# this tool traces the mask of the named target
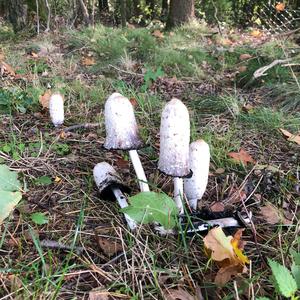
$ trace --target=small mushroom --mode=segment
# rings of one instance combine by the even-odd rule
[[[55,127],[58,127],[62,125],[64,121],[64,104],[63,97],[59,94],[52,94],[49,101],[49,109],[50,115],[52,122]]]
[[[105,104],[105,116],[106,138],[104,146],[107,149],[112,149],[129,150],[129,154],[138,179],[141,191],[149,191],[149,187],[147,181],[140,159],[136,150],[142,146],[142,142],[140,138],[132,104],[130,102],[127,98],[118,93],[113,93],[107,100]]]
[[[160,130],[160,150],[158,166],[159,170],[164,173],[173,177],[174,185],[174,199],[181,215],[183,212],[183,205],[182,201],[183,197],[183,180],[182,178],[190,175],[189,160],[190,125],[188,108],[179,100],[174,98],[166,104],[162,112]]]
[[[129,193],[130,189],[122,183],[122,180],[119,175],[113,167],[109,164],[105,162],[100,163],[96,164],[93,170],[94,180],[97,186],[100,193],[100,197],[106,200],[106,199],[110,200],[114,198],[117,200],[121,208],[128,206],[127,200],[123,192]],[[136,228],[136,222],[132,219],[126,214],[124,214],[125,218],[130,229],[133,230]]]
[[[209,168],[210,158],[210,154],[209,145],[205,141],[200,139],[190,144],[189,157],[189,165],[193,173],[192,177],[184,179],[184,192],[189,202],[191,208],[195,210],[197,209],[198,200],[200,200],[205,192],[208,181]]]

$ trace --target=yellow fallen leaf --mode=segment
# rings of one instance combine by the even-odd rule
[[[281,128],[279,129],[284,136],[288,138],[287,140],[290,141],[297,143],[299,146],[300,144],[300,135],[294,135],[288,131],[284,129]]]
[[[155,31],[151,34],[154,36],[160,39],[163,39],[164,37],[163,33],[159,30],[153,30]]]
[[[56,176],[54,180],[55,183],[57,183],[61,182],[62,179],[60,177]]]
[[[218,284],[222,285],[229,281],[232,276],[245,272],[247,269],[244,265],[249,263],[249,259],[242,253],[244,242],[241,241],[242,229],[238,230],[234,236],[234,237],[225,235],[221,227],[217,227],[210,230],[204,239],[204,244],[206,248],[211,251],[211,258],[218,262],[219,266],[221,266],[216,276],[215,281]]]
[[[257,38],[262,36],[262,32],[259,30],[254,30],[250,33],[251,35],[252,36]]]

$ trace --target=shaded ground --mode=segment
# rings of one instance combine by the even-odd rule
[[[134,193],[138,192],[133,170],[126,153],[119,151],[112,152],[104,151],[103,105],[109,94],[116,90],[130,98],[135,107],[141,133],[147,146],[139,153],[152,187],[171,193],[172,181],[156,170],[159,147],[159,127],[161,107],[173,96],[181,98],[189,108],[192,122],[191,140],[202,138],[210,144],[212,157],[208,189],[200,205],[212,208],[217,201],[218,210],[235,209],[254,213],[253,226],[245,230],[245,253],[251,260],[251,272],[236,278],[240,300],[266,295],[273,299],[274,289],[269,280],[270,271],[264,260],[269,257],[291,266],[290,248],[299,251],[299,145],[287,141],[278,130],[283,128],[296,134],[300,132],[299,103],[299,91],[297,87],[298,67],[276,66],[268,72],[268,76],[252,81],[253,71],[286,55],[297,61],[299,57],[299,47],[288,40],[283,42],[263,33],[258,38],[249,32],[241,33],[235,32],[225,37],[212,33],[209,28],[193,24],[175,32],[153,35],[148,29],[118,30],[101,27],[84,31],[42,36],[34,39],[3,44],[3,59],[12,69],[4,68],[2,73],[1,108],[12,113],[1,116],[0,155],[1,161],[20,173],[28,189],[21,204],[17,208],[12,217],[1,226],[0,251],[0,295],[6,299],[87,299],[90,291],[96,287],[103,292],[103,299],[160,299],[180,288],[199,298],[199,287],[205,299],[233,299],[236,293],[232,281],[222,288],[216,288],[213,283],[218,267],[206,257],[201,235],[160,237],[148,226],[141,227],[136,234],[129,233],[116,204],[100,200],[92,177],[92,167],[103,159],[115,166]],[[65,96],[66,126],[82,123],[99,123],[98,127],[73,131],[62,135],[60,130],[55,130],[50,122],[47,110],[43,110],[38,101],[48,88],[61,91]],[[245,149],[257,163],[245,165],[233,161],[227,154]],[[272,203],[281,218],[272,225],[261,212],[261,207]],[[50,219],[47,225],[35,225],[30,216],[35,212],[43,212]],[[67,250],[43,246],[46,240],[57,241],[72,248]],[[46,175],[52,179],[49,185],[38,184],[36,179]],[[292,111],[282,110],[278,101],[286,101],[286,90],[291,101],[283,107]],[[249,54],[248,59],[241,58],[241,54]],[[282,87],[283,92],[271,93]]]

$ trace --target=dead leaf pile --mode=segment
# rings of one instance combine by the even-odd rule
[[[215,283],[219,285],[223,285],[230,281],[232,277],[238,274],[244,273],[247,271],[246,264],[250,264],[248,258],[242,253],[245,243],[241,239],[243,229],[239,229],[235,234],[234,237],[225,235],[221,227],[216,227],[209,231],[204,240],[204,244],[206,248],[210,253],[212,260],[217,261],[220,268],[215,278]]]

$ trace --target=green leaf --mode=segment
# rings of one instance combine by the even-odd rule
[[[291,249],[290,252],[291,256],[292,255],[294,263],[297,265],[300,265],[300,253],[295,251],[296,250]]]
[[[268,263],[271,268],[272,272],[272,273],[276,282],[276,286],[278,287],[279,291],[282,295],[286,297],[290,297],[294,295],[297,290],[297,285],[295,280],[288,269],[284,266],[270,259],[268,259]]]
[[[38,213],[34,213],[31,215],[31,219],[35,224],[40,225],[47,224],[48,222],[48,220],[47,215],[46,217],[43,213],[39,212],[36,212]]]
[[[21,189],[21,185],[18,179],[17,178],[18,174],[16,172],[10,171],[8,167],[5,165],[0,165],[0,190],[13,192]]]
[[[155,222],[159,223],[166,229],[170,229],[175,227],[177,223],[177,219],[178,211],[176,206],[172,198],[163,193],[147,192],[143,192],[129,198],[130,205],[120,210],[128,215],[137,222],[144,224]]]
[[[52,182],[52,181],[51,177],[47,176],[42,176],[36,179],[35,180],[35,184],[37,185],[41,185],[46,186],[51,184]]]
[[[297,285],[297,288],[300,289],[300,265],[293,264],[291,270],[292,273]]]
[[[0,190],[0,224],[2,223],[4,219],[8,217],[10,213],[19,202],[21,200],[22,196],[23,195],[19,192],[15,192],[7,191]]]

